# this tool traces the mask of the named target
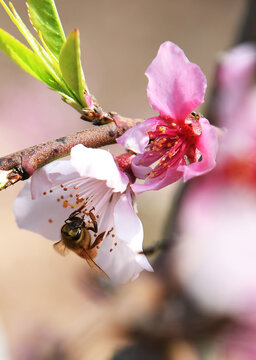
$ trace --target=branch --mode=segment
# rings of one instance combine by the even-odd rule
[[[236,44],[244,42],[255,42],[256,40],[256,24],[255,20],[256,12],[256,4],[255,0],[247,0],[247,6],[244,17],[243,17],[241,25],[238,32],[237,37],[235,42]]]
[[[25,149],[0,158],[0,190],[4,189],[20,180],[26,180],[33,174],[35,170],[44,165],[59,158],[69,155],[71,148],[79,143],[89,147],[95,148],[115,143],[117,138],[123,134],[127,130],[135,125],[139,120],[134,120],[116,115],[113,121],[109,124],[75,133],[76,134],[69,135],[37,145]]]

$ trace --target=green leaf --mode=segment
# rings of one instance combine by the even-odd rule
[[[28,43],[34,51],[43,56],[47,55],[46,51],[43,49],[37,41],[23,22],[16,11],[11,2],[9,3],[10,7],[10,8],[7,6],[3,0],[0,0],[0,4],[1,4],[12,21],[17,27]]]
[[[60,74],[58,74],[50,56],[49,56],[47,52],[39,43],[30,32],[29,30],[23,22],[22,20],[11,3],[9,3],[11,10],[8,7],[3,0],[0,0],[0,5],[1,3],[10,18],[17,27],[28,43],[34,51],[41,59],[41,60],[45,65],[45,67],[47,67],[49,73],[51,73],[52,77],[55,78],[55,82],[60,82]]]
[[[38,79],[53,87],[55,82],[51,75],[47,70],[45,66],[40,57],[27,47],[2,29],[0,29],[0,49],[6,53],[10,58],[26,72]]]
[[[65,81],[69,87],[76,96],[82,106],[83,107],[87,107],[84,96],[84,91],[87,90],[80,59],[80,47],[79,32],[76,28],[68,37],[61,50],[59,59],[59,63],[62,74]]]
[[[45,43],[49,49],[54,55],[58,59],[62,47],[66,39],[58,14],[54,1],[55,0],[27,0],[28,11],[31,23],[34,27],[41,35]]]

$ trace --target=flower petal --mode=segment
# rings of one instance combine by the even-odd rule
[[[134,193],[138,194],[151,190],[158,190],[175,182],[181,178],[183,173],[176,168],[170,168],[166,171],[165,175],[161,175],[160,177],[152,178],[147,178],[145,183],[143,184],[132,184],[131,187],[134,192]]]
[[[154,271],[153,270],[145,255],[138,253],[142,251],[143,233],[143,228],[141,223],[133,208],[131,195],[128,190],[126,193],[122,194],[116,203],[114,208],[113,219],[113,232],[115,235],[114,239],[111,234],[106,238],[104,240],[100,246],[97,257],[94,260],[108,275],[114,283],[123,283],[136,278],[142,270]]]
[[[144,270],[144,266],[142,266],[137,260],[137,256],[141,257],[144,255],[136,255],[130,248],[127,244],[121,241],[118,241],[117,237],[118,244],[112,252],[99,251],[98,256],[94,260],[110,278],[112,283],[116,284],[120,284],[137,278],[140,272]],[[105,238],[104,242],[107,240]]]
[[[59,160],[48,164],[37,170],[36,170],[31,178],[31,191],[32,199],[36,199],[42,196],[43,192],[47,191],[51,188],[53,184],[56,185],[66,182],[74,178],[80,177],[75,168],[71,164],[69,160]]]
[[[147,120],[138,124],[127,131],[120,137],[117,140],[118,143],[128,149],[136,153],[143,153],[145,149],[149,142],[148,130],[149,131],[155,130],[157,123],[158,118],[151,118]]]
[[[220,63],[217,69],[216,79],[218,87],[229,89],[229,91],[238,90],[241,88],[244,90],[244,88],[252,84],[252,81],[255,69],[256,61],[256,46],[252,43],[244,43],[235,47],[223,55]],[[239,88],[233,85],[239,83]]]
[[[64,224],[64,220],[68,218],[71,212],[70,208],[64,208],[57,200],[63,193],[61,187],[54,189],[52,193],[48,192],[40,197],[34,200],[31,199],[30,186],[31,181],[29,179],[14,202],[14,212],[18,226],[21,228],[35,232],[51,240],[60,240],[61,238],[60,230],[62,225]]]
[[[195,64],[189,62],[184,53],[178,46],[168,41],[161,45],[156,57],[146,71],[146,75],[149,81],[147,90],[148,98],[152,108],[159,111],[160,115],[167,116],[179,122],[184,120],[188,114],[192,112],[199,104],[203,103],[206,86],[206,79],[200,68]]]
[[[72,148],[71,153],[71,163],[78,172],[81,177],[88,177],[93,178],[99,180],[105,180],[108,187],[113,189],[114,192],[124,192],[129,182],[128,177],[122,172],[118,168],[112,156],[108,151],[100,149],[96,149],[88,148],[80,144]]]
[[[204,118],[200,118],[200,122],[202,129],[202,133],[199,138],[197,144],[197,149],[201,152],[202,156],[202,161],[196,162],[189,165],[180,165],[177,170],[185,172],[183,174],[184,183],[185,182],[192,178],[206,173],[213,169],[216,164],[216,160],[215,162],[218,146],[218,137],[217,130],[212,126],[210,124],[208,120]]]
[[[142,161],[144,156],[143,154],[139,154],[132,160],[132,164],[131,165],[133,173],[134,174],[136,178],[143,179],[147,178],[146,177],[150,172],[152,170],[150,166],[144,166],[144,164],[142,164],[141,159]]]

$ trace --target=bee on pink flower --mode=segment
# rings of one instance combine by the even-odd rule
[[[217,130],[201,115],[194,112],[195,108],[203,102],[206,88],[206,78],[200,69],[196,64],[190,63],[181,49],[171,42],[166,42],[161,45],[156,57],[148,68],[146,72],[149,81],[147,91],[149,101],[153,109],[159,111],[159,116],[148,119],[128,131],[118,139],[119,143],[137,154],[132,162],[132,169],[137,178],[145,179],[145,184],[132,184],[133,190],[138,193],[148,190],[157,190],[174,182],[183,177],[184,181],[208,172],[214,168],[217,149]]]

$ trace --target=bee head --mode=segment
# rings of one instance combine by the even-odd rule
[[[81,229],[86,226],[85,225],[84,220],[78,217],[75,217],[71,220],[69,219],[65,221],[65,223],[62,228],[61,231],[62,234],[67,238],[74,241],[79,239],[81,234]]]

